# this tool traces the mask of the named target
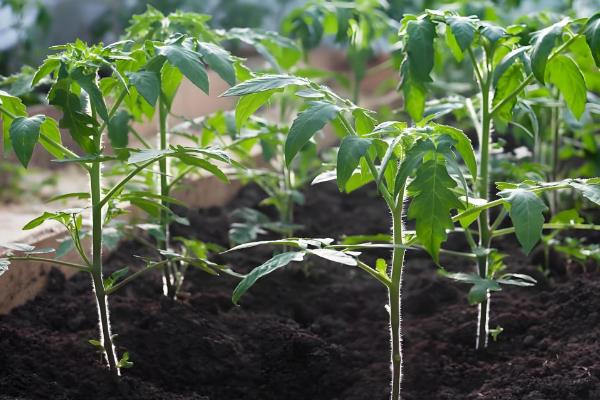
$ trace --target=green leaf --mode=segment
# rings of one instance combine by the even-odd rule
[[[348,181],[359,164],[360,159],[365,155],[372,143],[370,139],[353,136],[347,136],[342,139],[337,156],[337,182],[339,190],[343,191]]]
[[[500,291],[501,289],[500,284],[495,280],[486,278],[482,278],[476,274],[472,273],[450,273],[442,270],[441,275],[453,280],[466,283],[473,285],[468,294],[468,300],[470,305],[475,305],[481,303],[487,299],[488,291]]]
[[[270,90],[283,88],[291,85],[300,86],[308,86],[311,82],[306,79],[298,77],[286,75],[261,75],[261,76],[245,81],[235,86],[230,88],[221,95],[224,96],[240,96],[267,91]]]
[[[109,120],[108,111],[101,92],[96,83],[96,74],[84,74],[80,68],[74,70],[71,74],[72,77],[89,96],[90,102],[99,115],[105,122]]]
[[[595,204],[600,205],[600,184],[583,183],[579,181],[572,181],[568,184],[578,191],[586,198]]]
[[[39,115],[27,118],[21,117],[14,119],[10,127],[10,137],[13,149],[17,157],[23,166],[27,167],[39,138],[41,125],[44,121],[46,117]]]
[[[496,88],[492,104],[495,106],[511,94],[515,90],[518,88],[522,81],[523,75],[520,66],[514,63],[499,79]],[[517,102],[517,96],[513,96],[510,101],[504,104],[497,112],[498,117],[504,121],[512,121],[512,111]]]
[[[291,126],[284,145],[285,160],[288,167],[296,155],[305,144],[311,139],[314,134],[325,126],[325,124],[334,119],[340,110],[336,105],[326,102],[317,101],[309,103],[308,108],[301,112],[293,122]]]
[[[111,144],[112,148],[123,148],[127,147],[128,143],[128,138],[130,115],[124,110],[119,110],[110,120],[108,124],[108,134]]]
[[[150,105],[154,107],[159,96],[161,87],[159,75],[153,71],[140,71],[127,74],[131,84],[135,87],[138,92]]]
[[[516,235],[524,251],[528,254],[540,239],[542,232],[544,221],[543,213],[548,209],[543,201],[534,193],[525,189],[517,188],[518,189],[506,190],[498,193],[500,197],[504,198],[510,206],[509,214],[515,229]]]
[[[64,159],[65,154],[62,150],[54,145],[48,140],[46,138],[50,139],[53,143],[62,144],[62,139],[61,134],[59,130],[57,121],[49,117],[45,117],[40,127],[40,136],[39,141],[42,146],[52,155],[58,159]]]
[[[477,178],[477,163],[475,153],[471,141],[463,131],[454,127],[445,125],[436,124],[431,126],[440,133],[450,136],[455,142],[453,145],[461,156],[474,180]]]
[[[480,22],[480,30],[481,36],[485,38],[493,45],[494,45],[501,39],[507,35],[507,33],[505,29],[497,25],[487,22]]]
[[[435,34],[435,24],[428,18],[409,21],[407,25],[407,38],[406,49],[408,56],[410,72],[412,76],[421,82],[431,82],[429,74],[433,68],[434,60],[434,49],[433,45]]]
[[[529,46],[523,46],[511,51],[505,56],[501,60],[494,70],[493,81],[493,86],[497,87],[499,80],[503,75],[514,63],[517,58],[521,57],[524,52],[530,48]]]
[[[306,251],[310,252],[309,253],[328,260],[333,262],[351,266],[356,266],[357,264],[356,258],[349,254],[339,251],[331,249],[311,249]]]
[[[196,157],[192,155],[188,154],[183,154],[181,155],[177,155],[177,157],[187,164],[199,167],[209,172],[225,183],[229,183],[229,179],[221,169],[215,165],[204,159]]]
[[[0,103],[7,111],[16,116],[27,116],[27,111],[25,106],[22,102],[20,98],[11,95],[4,91],[0,90]],[[10,135],[9,131],[13,120],[13,118],[7,114],[1,113],[3,128],[3,139],[4,153],[7,154],[10,152],[12,147],[10,139]]]
[[[590,49],[597,67],[600,67],[600,13],[597,13],[589,19],[585,26],[584,31],[586,41]]]
[[[545,83],[545,71],[548,58],[558,39],[562,33],[563,29],[569,21],[568,17],[548,27],[534,33],[531,55],[531,61],[532,71],[537,80],[543,84]]]
[[[415,79],[410,72],[410,61],[406,60],[401,64],[401,73],[402,77],[401,88],[403,92],[404,101],[406,110],[413,121],[422,121],[425,107],[427,91],[424,84]]]
[[[288,264],[293,261],[303,261],[305,253],[303,250],[298,252],[286,252],[278,254],[253,270],[247,275],[244,278],[237,286],[234,290],[232,297],[233,304],[237,304],[242,295],[248,291],[256,282],[259,279]]]
[[[170,63],[174,66],[195,85],[203,91],[208,94],[209,90],[209,86],[208,77],[204,65],[200,59],[200,54],[192,50],[186,48],[180,45],[173,44],[169,45],[158,47],[158,53],[166,57]]]
[[[33,77],[31,84],[31,87],[35,87],[37,83],[56,69],[60,66],[60,60],[53,58],[47,58],[44,62],[38,69]]]
[[[95,147],[91,138],[95,133],[94,127],[97,123],[92,117],[85,113],[79,97],[70,91],[71,83],[69,79],[61,79],[52,87],[48,95],[49,103],[58,107],[62,110],[63,115],[59,123],[60,128],[68,129],[70,134],[77,144],[87,153],[94,153]]]
[[[236,77],[235,70],[231,56],[226,50],[214,44],[206,42],[198,42],[198,51],[202,56],[204,61],[226,82],[230,85],[235,85],[236,81]]]
[[[473,41],[477,27],[476,26],[477,18],[472,16],[468,17],[460,16],[452,16],[447,18],[447,23],[448,23],[457,42],[460,48],[463,52],[470,46]]]
[[[585,110],[587,92],[585,79],[581,71],[577,65],[569,56],[563,55],[557,55],[549,62],[546,72],[546,79],[558,88],[566,103],[569,109],[578,120]]]
[[[419,241],[437,263],[439,259],[439,251],[441,244],[447,237],[446,230],[454,228],[450,214],[451,209],[462,208],[462,204],[455,193],[451,190],[457,185],[447,172],[445,165],[434,157],[426,162],[417,169],[415,178],[411,183],[408,188],[413,198],[408,210],[408,218],[416,220],[416,234]]]
[[[435,151],[435,147],[431,140],[423,140],[418,142],[407,151],[406,155],[402,161],[398,170],[395,182],[395,189],[394,194],[397,195],[402,187],[406,184],[408,178],[421,163],[426,154],[432,151]]]
[[[276,90],[266,90],[268,91],[259,92],[241,96],[236,106],[235,112],[235,116],[236,126],[239,131],[243,125],[253,113],[255,113],[262,105],[266,103]]]

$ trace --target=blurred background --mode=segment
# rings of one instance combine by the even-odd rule
[[[259,27],[277,31],[282,18],[293,8],[303,5],[306,1],[294,0],[102,0],[0,0],[0,74],[6,76],[19,70],[22,65],[37,65],[47,54],[49,46],[70,42],[78,38],[91,43],[101,42],[109,43],[119,38],[132,15],[143,12],[149,4],[165,13],[177,10],[206,13],[213,16],[212,25],[219,28],[242,27]],[[506,22],[511,22],[537,11],[553,12],[578,16],[589,16],[600,8],[600,0],[499,0],[493,1],[477,0],[461,1],[429,0],[387,0],[387,11],[392,17],[400,19],[404,13],[416,13],[428,8],[460,7],[473,14],[484,14],[489,19],[500,19]],[[373,0],[378,3],[385,3],[385,0]]]

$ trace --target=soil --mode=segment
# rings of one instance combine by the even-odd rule
[[[110,298],[114,331],[119,354],[128,351],[135,367],[124,371],[121,386],[112,385],[96,351],[86,341],[97,337],[96,312],[88,277],[80,273],[68,281],[55,270],[45,291],[32,301],[0,319],[0,399],[158,399],[217,400],[386,400],[389,387],[389,340],[385,289],[361,271],[313,259],[310,263],[283,268],[258,282],[242,299],[240,308],[231,304],[230,295],[237,281],[227,277],[212,277],[200,271],[190,271],[185,284],[186,297],[179,303],[162,298],[159,273],[147,274]],[[434,264],[423,254],[411,253],[405,266],[403,294],[404,362],[403,400],[465,399],[470,400],[565,400],[600,399],[600,276],[595,267],[580,271],[555,260],[550,280],[543,277],[509,238],[502,243],[511,271],[532,273],[541,281],[535,288],[509,288],[493,295],[491,324],[505,329],[485,353],[473,350],[476,309],[467,305],[466,287],[436,275]],[[338,194],[333,184],[307,190],[305,205],[297,210],[295,218],[305,224],[304,235],[338,238],[343,234],[388,232],[388,213],[371,190],[361,190],[349,195]],[[188,212],[191,226],[174,225],[173,234],[200,238],[226,246],[230,212],[237,207],[256,205],[262,197],[259,191],[250,185],[228,206]],[[271,250],[258,248],[219,258],[244,272],[266,260]],[[107,270],[140,265],[132,254],[146,254],[136,242],[126,242],[109,257]],[[450,258],[441,260],[448,269],[465,270],[472,267]],[[455,248],[463,245],[457,237],[449,241]]]

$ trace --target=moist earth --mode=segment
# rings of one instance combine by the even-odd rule
[[[235,278],[210,276],[198,270],[189,270],[181,302],[162,298],[160,273],[147,273],[111,298],[112,322],[119,354],[128,351],[134,368],[123,370],[122,382],[116,387],[102,366],[99,353],[86,341],[97,338],[96,311],[88,276],[80,273],[67,281],[58,270],[51,271],[48,287],[35,299],[0,318],[0,399],[94,399],[277,400],[388,400],[389,378],[389,332],[384,288],[361,271],[311,258],[307,263],[284,268],[259,281],[235,307],[230,300]],[[510,237],[498,246],[508,253],[507,263],[511,272],[530,273],[540,281],[535,288],[508,288],[492,296],[491,327],[501,326],[504,330],[483,353],[474,351],[476,309],[467,304],[466,287],[435,274],[437,269],[424,253],[411,252],[405,265],[403,295],[404,380],[402,390],[404,400],[565,400],[600,399],[600,281],[596,266],[583,270],[572,268],[555,256],[548,275],[538,272],[538,261],[523,255]],[[306,204],[296,210],[295,220],[305,225],[300,235],[340,238],[344,234],[371,234],[388,232],[388,211],[370,187],[346,195],[337,193],[335,185],[325,184],[306,192]],[[226,246],[231,212],[238,207],[256,206],[264,196],[255,186],[248,186],[226,207],[186,211],[191,226],[173,225],[173,235],[193,237]],[[244,273],[269,258],[271,248],[254,248],[215,258]],[[126,266],[140,268],[140,260],[131,256],[149,254],[137,241],[126,241],[111,254],[106,265],[108,272]],[[441,262],[446,269],[468,271],[475,266],[449,257]],[[453,248],[465,247],[459,238],[448,239]],[[390,256],[385,252],[365,256],[367,260]]]

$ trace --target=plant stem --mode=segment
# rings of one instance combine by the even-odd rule
[[[51,259],[47,258],[30,256],[9,256],[8,259],[18,261],[16,260],[27,261],[35,261],[44,263],[60,265],[76,269],[80,271],[85,271],[90,272],[90,270],[87,266],[80,264],[63,261],[55,259]]]
[[[489,94],[490,96],[491,72],[487,70],[487,75],[484,80],[481,75],[476,61],[473,56],[472,58],[480,85],[481,95],[481,116],[479,152],[479,197],[489,202],[489,177],[490,155],[491,124],[490,103]],[[489,308],[490,307],[489,290],[485,299],[478,307],[478,318],[476,338],[476,349],[487,348],[488,340]],[[485,209],[480,213],[478,218],[479,236],[479,248],[489,248],[490,240],[489,209]],[[478,257],[478,273],[481,278],[486,279],[488,272],[488,255]]]
[[[143,268],[137,271],[116,284],[109,289],[105,290],[107,295],[111,295],[115,292],[120,289],[139,276],[143,274],[148,271],[163,267],[172,260],[164,260],[150,265]]]
[[[168,112],[167,107],[162,98],[163,97],[159,97],[159,146],[160,150],[166,150],[168,146],[168,141],[167,124]],[[164,198],[169,196],[170,190],[168,180],[168,162],[166,158],[159,159],[159,181],[160,193],[163,198],[160,203],[165,207],[170,207]],[[164,295],[172,299],[176,297],[175,288],[176,277],[172,272],[172,265],[167,265],[163,270],[163,291]],[[159,224],[164,237],[159,244],[160,249],[165,250],[169,250],[169,216],[166,209],[162,208],[160,214],[160,219]]]
[[[402,349],[401,326],[401,293],[403,264],[406,250],[400,247],[394,247],[392,255],[392,259],[391,282],[389,288],[389,311],[390,315],[391,349],[392,383],[391,400],[400,400],[400,394],[402,375]],[[394,245],[403,245],[403,234],[402,211],[404,196],[404,189],[402,189],[395,206],[391,207],[393,224],[392,228],[393,240]]]
[[[542,228],[544,230],[559,230],[564,229],[583,230],[587,230],[600,231],[600,225],[588,224],[581,224],[559,223],[545,223]],[[494,238],[510,234],[516,232],[514,227],[509,228],[500,229],[492,233],[492,238]]]
[[[553,106],[551,109],[551,131],[553,135],[552,140],[552,164],[551,180],[555,182],[558,178],[559,148],[560,134],[560,110],[558,106]],[[551,196],[551,210],[553,214],[557,212],[558,200],[558,192],[553,192]]]
[[[104,349],[105,356],[110,370],[115,378],[120,375],[116,354],[112,338],[108,308],[108,299],[105,291],[103,279],[102,252],[102,224],[103,224],[101,200],[101,162],[93,162],[90,172],[90,180],[92,211],[92,268],[91,273],[94,291],[96,298],[97,305],[100,324],[100,341]]]

